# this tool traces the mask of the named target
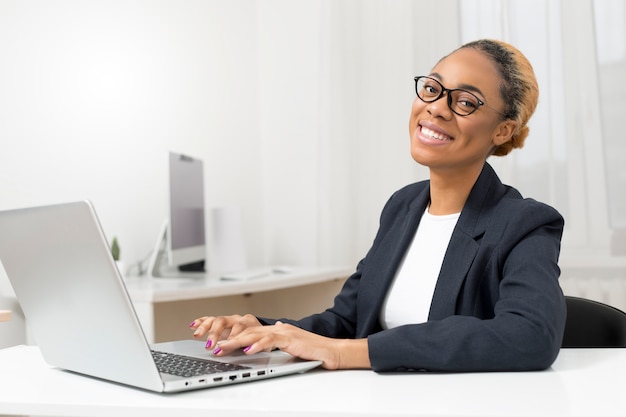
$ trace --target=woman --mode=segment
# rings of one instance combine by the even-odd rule
[[[445,371],[502,371],[546,369],[554,362],[560,348],[566,315],[565,302],[558,283],[559,269],[557,264],[564,221],[557,211],[544,204],[522,197],[517,190],[502,184],[486,160],[491,155],[502,156],[522,146],[528,133],[527,123],[537,104],[538,86],[530,63],[517,49],[501,41],[481,40],[464,45],[439,61],[428,77],[415,77],[417,96],[413,104],[409,125],[412,158],[430,169],[430,180],[412,184],[396,192],[384,206],[374,244],[335,299],[333,308],[297,321],[260,319],[253,316],[200,317],[191,323],[195,338],[207,338],[206,346],[219,356],[241,348],[248,354],[277,348],[304,359],[321,360],[326,369],[370,368],[376,371],[420,370]]]

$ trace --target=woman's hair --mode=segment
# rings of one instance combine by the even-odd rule
[[[458,49],[471,48],[483,52],[494,62],[501,77],[500,93],[505,106],[502,116],[506,119],[512,119],[518,123],[510,141],[495,148],[492,155],[501,156],[507,155],[513,148],[522,148],[529,131],[528,122],[535,110],[538,100],[538,84],[532,66],[528,60],[517,48],[503,41],[486,39],[466,43]]]

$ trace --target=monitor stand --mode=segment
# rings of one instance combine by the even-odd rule
[[[156,240],[155,246],[150,257],[147,272],[150,277],[161,278],[168,277],[173,278],[205,276],[205,262],[204,260],[174,267],[169,265],[167,253],[167,235],[169,228],[169,222],[165,219]]]

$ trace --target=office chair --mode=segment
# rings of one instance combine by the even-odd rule
[[[626,313],[616,308],[606,304],[588,299],[570,296],[566,296],[567,317],[562,347],[569,348],[620,347],[626,347]]]

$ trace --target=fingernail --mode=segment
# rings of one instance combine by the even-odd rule
[[[248,352],[251,348],[252,346],[251,345],[246,347],[243,349],[243,352]]]
[[[207,339],[206,346],[207,349],[211,347],[213,343],[212,340],[209,339],[208,341]]]
[[[222,349],[218,347],[219,348],[216,348],[213,352],[213,354],[217,355],[218,354],[223,351],[222,350]]]
[[[195,325],[195,321],[194,321],[190,323],[189,326],[189,327],[193,327]]]

